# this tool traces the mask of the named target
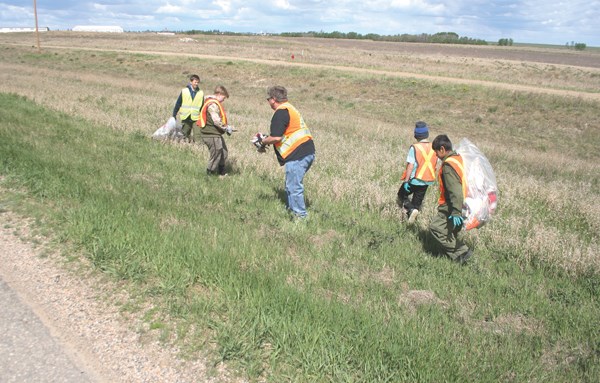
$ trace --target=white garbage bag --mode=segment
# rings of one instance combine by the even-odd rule
[[[152,138],[157,139],[164,139],[179,140],[183,138],[183,133],[181,127],[177,123],[175,117],[170,117],[164,125],[159,128],[152,134]]]
[[[462,212],[465,219],[464,228],[467,230],[480,227],[490,220],[497,206],[498,190],[496,178],[490,163],[483,153],[468,139],[463,138],[456,149],[463,159],[466,174],[467,184],[467,195],[464,202]]]

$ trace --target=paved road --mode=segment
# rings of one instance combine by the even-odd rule
[[[84,383],[94,381],[85,371],[77,366],[73,356],[67,354],[62,344],[52,336],[51,331],[32,310],[10,287],[0,274],[0,383],[16,382],[21,383],[42,383],[46,382],[59,383]]]

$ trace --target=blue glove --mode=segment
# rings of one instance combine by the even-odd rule
[[[454,228],[456,228],[460,227],[463,223],[463,217],[461,216],[451,215],[448,219],[453,222]]]
[[[408,193],[409,191],[410,193],[410,184],[407,182],[406,181],[403,185],[404,190]]]

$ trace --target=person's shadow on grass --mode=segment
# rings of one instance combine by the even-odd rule
[[[424,229],[419,225],[412,224],[408,226],[407,230],[411,232],[418,238],[422,245],[423,251],[433,257],[438,258],[442,256],[441,248],[437,242],[433,239],[431,234],[428,229],[428,227]]]

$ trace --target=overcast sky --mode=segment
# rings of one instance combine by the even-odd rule
[[[555,44],[563,45],[571,42],[584,43],[590,46],[600,46],[600,0],[581,1],[535,0],[511,1],[463,0],[447,1],[425,0],[198,0],[113,0],[96,2],[83,0],[37,0],[38,23],[40,27],[48,27],[52,30],[66,30],[78,25],[102,25],[121,26],[125,31],[166,30],[181,31],[195,29],[240,32],[264,32],[271,33],[308,31],[374,33],[382,35],[454,32],[462,36],[496,42],[501,38],[511,38],[516,42]],[[0,27],[35,27],[33,0],[0,0]]]

